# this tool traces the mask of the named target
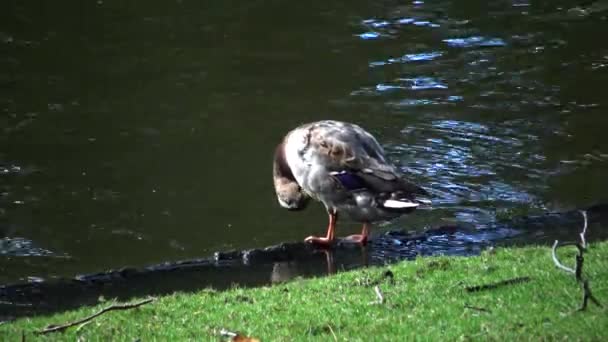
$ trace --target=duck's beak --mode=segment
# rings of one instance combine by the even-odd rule
[[[300,198],[294,198],[282,199],[279,197],[277,198],[279,203],[282,207],[291,211],[298,211],[302,210],[306,208],[308,203],[308,197],[302,196],[298,197]]]

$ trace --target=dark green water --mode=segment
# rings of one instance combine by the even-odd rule
[[[0,4],[0,283],[25,280],[29,277],[51,278],[129,265],[134,266],[206,256],[217,250],[258,247],[324,232],[326,216],[319,205],[297,213],[283,211],[276,202],[270,177],[273,148],[288,130],[303,122],[327,118],[357,122],[378,136],[392,159],[435,195],[435,207],[379,227],[376,231],[397,228],[420,230],[432,225],[456,221],[482,225],[504,212],[560,210],[607,201],[608,179],[608,91],[608,13],[599,1],[584,11],[572,10],[572,1],[429,1],[416,3],[397,1],[182,1],[155,3],[144,1],[11,1]],[[343,236],[359,229],[354,224],[343,224],[337,232]]]

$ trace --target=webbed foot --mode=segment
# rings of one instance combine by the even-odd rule
[[[318,246],[327,247],[331,247],[334,242],[334,238],[324,237],[310,236],[304,239],[305,243],[310,243]]]

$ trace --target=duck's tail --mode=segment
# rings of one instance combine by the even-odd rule
[[[388,199],[383,202],[382,206],[388,209],[403,210],[413,209],[418,207],[422,205],[426,206],[430,206],[432,203],[430,200],[422,198],[418,198],[414,199]]]

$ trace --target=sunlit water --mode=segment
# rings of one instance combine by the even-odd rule
[[[441,224],[458,222],[483,227],[504,212],[539,212],[568,209],[606,201],[608,163],[607,114],[608,53],[606,11],[600,6],[573,10],[567,1],[483,1],[347,2],[215,2],[179,1],[157,5],[146,2],[38,3],[9,2],[0,15],[0,219],[0,284],[35,277],[45,278],[205,256],[217,250],[258,247],[293,240],[324,231],[326,216],[319,205],[297,213],[280,210],[274,197],[270,178],[272,149],[287,131],[302,122],[330,118],[360,123],[379,138],[391,159],[434,195],[434,208],[382,225],[376,230],[405,229],[414,231]],[[359,228],[347,222],[337,232],[343,236]]]

